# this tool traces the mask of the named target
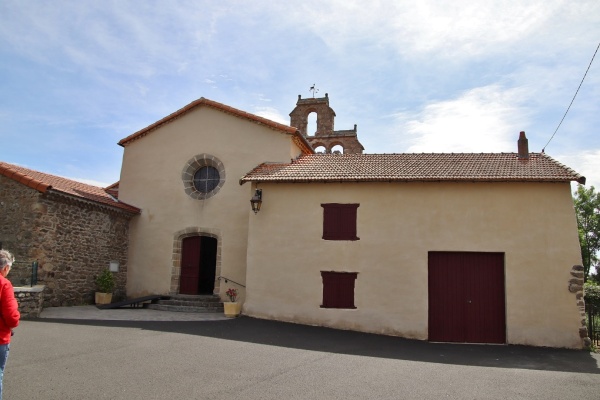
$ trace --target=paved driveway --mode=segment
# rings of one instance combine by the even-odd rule
[[[8,400],[55,399],[257,399],[550,399],[600,399],[600,356],[583,351],[505,346],[459,345],[437,344],[369,334],[298,325],[241,317],[234,320],[208,321],[127,321],[44,319],[23,321],[14,337],[4,379],[4,398]]]

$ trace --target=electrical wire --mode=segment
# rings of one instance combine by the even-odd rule
[[[544,153],[546,148],[550,142],[554,137],[561,125],[570,109],[581,87],[597,53],[599,48],[600,48],[600,43],[599,43],[593,55],[584,75],[571,101],[566,111],[557,127],[551,137],[543,148],[541,153]]]

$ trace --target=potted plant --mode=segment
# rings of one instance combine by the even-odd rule
[[[237,317],[241,312],[241,303],[236,302],[238,294],[237,289],[229,288],[226,292],[227,297],[229,298],[230,302],[224,302],[224,312],[226,317]]]
[[[95,294],[95,304],[109,304],[111,303],[113,291],[115,286],[115,282],[113,274],[107,269],[100,274],[96,278],[96,283],[98,290]]]

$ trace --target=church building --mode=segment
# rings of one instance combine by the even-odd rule
[[[515,136],[515,153],[367,154],[358,139],[356,125],[350,130],[334,130],[335,113],[326,97],[298,99],[287,126],[202,97],[119,142],[124,150],[120,181],[107,189],[117,201],[129,207],[126,258],[120,265],[126,274],[126,295],[131,298],[154,294],[219,294],[224,300],[228,288],[239,290],[243,314],[248,316],[433,341],[518,344],[555,347],[582,348],[585,335],[580,273],[581,258],[570,183],[585,183],[585,178],[544,153],[530,153],[524,131]],[[317,113],[316,128],[308,126],[310,113]]]

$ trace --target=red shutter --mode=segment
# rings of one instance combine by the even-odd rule
[[[356,308],[354,304],[354,295],[355,281],[357,277],[357,273],[325,271],[321,272],[323,283],[323,308],[341,308],[352,309]]]
[[[321,204],[324,209],[323,213],[323,239],[333,240],[337,239],[337,234],[339,222],[339,211],[334,205],[330,204]]]
[[[341,239],[350,240],[357,240],[357,212],[358,204],[345,204],[340,206],[340,231]]]
[[[357,233],[357,209],[360,204],[345,204],[329,203],[327,204],[321,204],[324,210],[323,227],[323,239],[328,240],[358,240]]]

